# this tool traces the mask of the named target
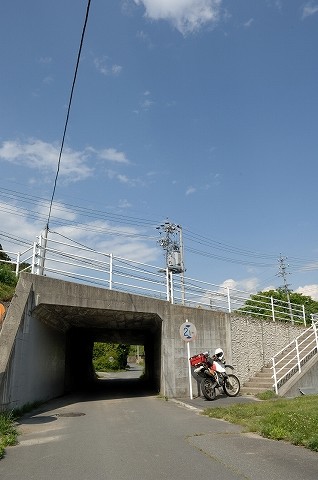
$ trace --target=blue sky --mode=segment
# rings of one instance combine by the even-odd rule
[[[282,285],[282,279],[277,276],[279,255],[287,257],[288,282],[293,289],[318,299],[317,189],[318,113],[318,1],[278,0],[92,0],[50,221],[50,228],[94,248],[156,265],[163,265],[163,253],[158,243],[157,225],[167,220],[181,225],[184,233],[186,275],[219,284],[226,282],[242,290],[255,291]],[[87,4],[85,0],[12,0],[0,4],[0,59],[1,63],[0,122],[0,242],[8,252],[21,249],[17,238],[32,242],[46,224],[77,55]]]

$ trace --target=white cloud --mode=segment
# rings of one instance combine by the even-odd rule
[[[29,140],[24,143],[17,140],[3,142],[0,148],[0,161],[5,161],[40,171],[43,174],[51,174],[56,172],[59,156],[60,147],[40,140]],[[60,169],[60,176],[64,177],[68,181],[73,182],[85,179],[93,174],[93,170],[86,165],[87,152],[75,151],[66,147],[62,153]]]
[[[113,170],[109,169],[106,172],[109,179],[112,180],[116,180],[123,184],[130,185],[128,186],[134,187],[139,186],[143,186],[144,184],[141,179],[135,178],[131,178],[124,174],[121,174]]]
[[[129,226],[115,225],[103,220],[88,220],[62,203],[53,204],[49,238],[62,242],[71,243],[68,239],[101,252],[110,253],[132,260],[143,262],[156,262],[160,253],[156,242],[143,240],[144,232],[135,227]],[[32,253],[32,245],[44,228],[48,212],[48,203],[40,203],[27,208],[15,203],[0,202],[0,243],[7,253],[15,253],[26,250],[27,246],[23,242],[19,243],[7,237],[14,237],[29,242],[31,255]],[[75,253],[80,256],[82,251],[63,245],[62,251]],[[55,226],[59,219],[63,219],[64,226]],[[15,255],[8,255],[15,261]],[[87,257],[92,257],[92,254],[86,254]],[[56,236],[54,232],[61,234]],[[54,244],[54,248],[60,248]]]
[[[302,287],[297,287],[299,288],[294,291],[297,293],[301,293],[306,296],[309,296],[315,300],[318,300],[318,285],[316,284],[312,284],[310,285],[306,285]]]
[[[137,31],[136,37],[141,41],[145,43],[150,50],[153,46],[153,45],[150,38],[148,34],[147,34],[143,31],[139,31],[138,33]]]
[[[134,0],[137,5],[142,4],[146,11],[145,16],[151,19],[158,20],[167,20],[171,22],[173,26],[177,29],[184,35],[194,32],[200,29],[203,25],[217,23],[219,19],[222,0]]]
[[[186,191],[186,195],[188,195],[192,194],[196,192],[196,188],[192,186],[191,186],[189,187],[188,187]]]
[[[318,4],[313,4],[313,2],[309,2],[304,5],[302,13],[302,19],[304,19],[317,13],[318,11]]]
[[[244,27],[248,28],[253,24],[254,20],[255,19],[251,18],[250,19],[242,25],[244,25]]]
[[[221,285],[221,287],[222,287],[239,290],[250,293],[256,293],[258,290],[259,284],[259,280],[255,277],[252,277],[248,278],[239,280],[229,279],[225,280]]]
[[[116,149],[112,148],[108,148],[102,150],[98,152],[98,156],[102,159],[113,162],[121,164],[130,164],[130,162],[126,156],[124,152],[117,151]]]
[[[28,219],[26,211],[21,209],[17,205],[4,202],[0,202],[0,218],[1,232],[6,232],[15,237],[21,238],[27,241],[30,241],[30,244],[36,240],[36,234],[38,236],[45,223],[40,220]],[[11,242],[8,238],[4,237],[3,238],[0,232],[0,242],[4,248],[9,251],[9,250],[14,252],[19,250],[14,243]],[[22,249],[26,248],[24,245]]]
[[[109,61],[108,57],[104,56],[102,57],[96,57],[94,60],[94,64],[97,70],[97,71],[106,76],[118,76],[122,71],[123,67],[117,64],[109,65]]]
[[[149,110],[149,108],[155,103],[152,100],[148,99],[147,99],[142,102],[141,106],[143,110]]]

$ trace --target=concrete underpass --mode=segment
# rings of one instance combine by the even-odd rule
[[[20,277],[15,294],[7,313],[0,335],[0,400],[2,409],[15,408],[28,403],[50,399],[71,391],[89,387],[94,384],[94,372],[92,366],[92,351],[94,342],[119,343],[134,345],[145,345],[145,379],[149,388],[153,391],[168,397],[184,397],[189,395],[188,361],[186,344],[180,337],[180,326],[187,321],[194,322],[199,332],[195,349],[200,350],[212,345],[222,345],[230,359],[230,320],[228,314],[173,305],[167,301],[69,282],[47,277],[23,273]]]

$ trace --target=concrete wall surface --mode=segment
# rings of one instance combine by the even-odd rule
[[[303,332],[306,327],[299,325],[292,325],[288,323],[270,321],[259,318],[244,316],[237,316],[234,312],[231,316],[231,341],[232,353],[234,365],[242,383],[253,377],[264,366],[270,364],[271,358]]]

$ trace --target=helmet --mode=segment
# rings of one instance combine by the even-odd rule
[[[217,348],[215,351],[215,356],[219,358],[220,359],[222,359],[224,357],[224,353],[222,349],[221,348]]]

